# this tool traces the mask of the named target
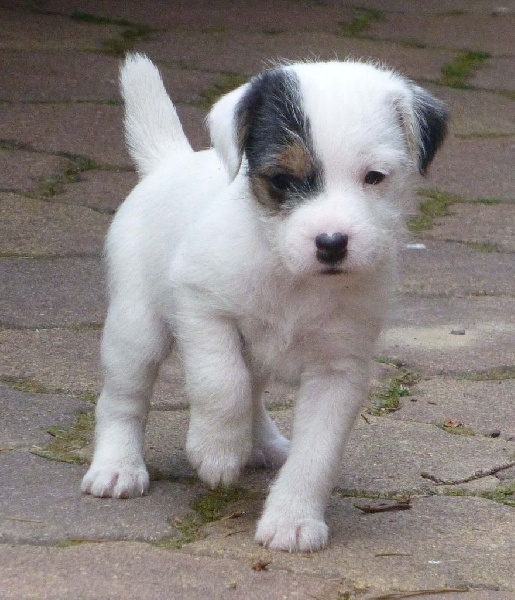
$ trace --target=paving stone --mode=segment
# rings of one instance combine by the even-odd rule
[[[100,51],[104,49],[104,40],[114,38],[120,35],[121,27],[107,24],[99,25],[72,20],[67,16],[60,13],[62,9],[62,2],[57,6],[55,11],[46,12],[23,2],[9,2],[0,7],[0,49],[5,50],[29,50],[33,51],[52,50],[66,51],[75,50],[87,50]]]
[[[441,224],[433,230],[423,233],[424,237],[411,239],[409,243],[423,243],[424,249],[405,248],[402,250],[397,288],[400,293],[418,296],[444,296],[455,297],[489,295],[502,295],[515,296],[515,265],[512,253],[504,253],[481,251],[482,246],[474,247],[467,244],[473,242],[475,233],[473,226],[467,227],[470,237],[460,234],[461,221],[454,219],[454,228],[447,227],[445,221],[449,216],[437,221]],[[467,243],[459,243],[447,241],[435,241],[431,238],[454,239],[465,239]],[[502,235],[492,231],[492,242],[495,243]],[[510,226],[510,218],[502,222],[507,230]],[[477,206],[473,205],[470,210],[475,213]],[[452,205],[452,211],[459,205]],[[503,228],[501,223],[499,228],[501,233]],[[442,230],[448,234],[440,234]]]
[[[133,542],[87,544],[66,548],[2,545],[0,551],[3,568],[3,597],[7,600],[23,598],[66,600],[72,598],[108,600],[125,597],[130,588],[130,595],[141,600],[167,600],[174,597],[183,600],[196,600],[233,598],[237,600],[276,600],[309,598],[333,598],[349,589],[342,579],[324,579],[303,575],[292,575],[283,570],[254,571],[250,562],[187,555]]]
[[[494,55],[500,55],[513,53],[512,32],[515,25],[515,14],[507,14],[501,17],[491,13],[481,14],[466,12],[462,14],[442,14],[438,15],[396,14],[392,16],[384,14],[382,19],[371,20],[368,27],[364,33],[367,37],[374,37],[402,42],[414,41],[432,47],[452,48],[469,51],[479,51],[488,52]]]
[[[28,151],[0,148],[0,190],[7,192],[15,192],[29,194],[33,194],[39,190],[41,182],[49,179],[63,172],[69,162],[61,157]]]
[[[437,424],[442,425],[447,419],[455,419],[475,432],[488,436],[495,431],[499,431],[501,439],[515,438],[515,404],[513,400],[515,393],[515,380],[469,381],[445,377],[424,379],[410,390],[410,398],[400,398],[401,409],[392,414],[390,418],[398,420]],[[513,449],[515,454],[515,443]]]
[[[286,32],[271,36],[259,33],[246,33],[246,44],[242,46],[240,33],[228,32],[217,34],[194,32],[171,32],[158,41],[140,42],[137,49],[146,53],[154,60],[168,61],[190,68],[233,72],[248,76],[254,75],[259,72],[272,61],[280,59],[303,60],[315,57],[321,60],[343,59],[349,56],[356,58],[370,58],[382,61],[392,67],[413,78],[430,79],[439,79],[441,67],[451,60],[455,54],[451,51],[437,49],[429,51],[410,47],[403,47],[387,42],[348,38],[339,35],[320,32],[292,33]],[[197,51],[199,47],[203,48],[202,54]]]
[[[0,123],[0,138],[15,140],[37,150],[49,152],[64,152],[91,158],[102,164],[128,168],[132,166],[125,148],[123,136],[123,107],[101,104],[73,103],[37,104],[7,103],[2,106],[3,117]]]
[[[498,57],[490,59],[486,68],[478,70],[469,80],[470,85],[476,87],[490,89],[515,90],[515,69],[513,57],[504,56],[506,57]]]
[[[0,493],[0,542],[11,542],[43,544],[75,540],[141,540],[152,541],[165,537],[180,537],[172,524],[174,517],[185,517],[191,513],[190,504],[200,491],[200,487],[174,482],[153,482],[151,495],[130,499],[131,501],[93,498],[80,492],[80,483],[86,467],[51,461],[26,452],[11,451],[0,453],[1,464],[0,475],[1,486]]]
[[[85,207],[79,207],[26,198],[13,194],[0,193],[0,253],[4,255],[41,256],[72,256],[76,255],[95,256],[101,255],[107,230],[111,221],[109,217]]]
[[[474,0],[474,3],[467,0],[434,0],[429,3],[425,0],[411,0],[407,2],[404,0],[389,0],[386,2],[383,0],[363,0],[360,5],[364,8],[384,9],[392,13],[398,13],[422,15],[430,15],[439,16],[443,14],[459,12],[488,15],[495,13],[501,16],[507,12],[509,15],[515,8],[513,0],[508,0],[497,6],[493,6],[491,0]]]
[[[448,104],[450,115],[450,121],[449,126],[450,134],[445,143],[444,148],[453,136],[475,139],[489,138],[495,141],[497,137],[510,135],[515,137],[515,122],[513,118],[513,101],[505,96],[487,91],[459,89],[424,82],[425,87],[435,95]],[[474,165],[475,169],[480,165]],[[436,158],[438,162],[439,153]]]
[[[307,573],[327,577],[346,577],[359,589],[373,588],[385,590],[422,590],[460,588],[515,591],[512,563],[515,513],[511,508],[480,498],[432,496],[413,499],[411,510],[366,514],[356,509],[357,499],[333,497],[327,514],[331,533],[330,544],[327,550],[310,555],[297,555],[265,551],[253,542],[254,516],[246,514],[237,520],[227,520],[209,527],[206,538],[186,546],[188,553],[250,561],[271,560],[274,569],[286,569],[293,573]]]
[[[100,101],[121,101],[118,89],[118,70],[120,59],[97,53],[91,53],[69,50],[64,54],[61,49],[35,52],[30,49],[25,50],[6,50],[0,53],[0,77],[5,84],[0,94],[3,100],[11,102]],[[30,78],[26,76],[27,72],[34,73]]]
[[[515,364],[515,348],[512,341],[515,331],[515,299],[508,297],[427,298],[406,296],[396,308],[391,321],[391,327],[383,334],[379,352],[391,360],[407,364],[425,374],[477,373]],[[449,332],[458,327],[465,328],[465,335],[453,335]]]
[[[84,392],[99,394],[102,377],[99,354],[101,333],[100,329],[86,330],[47,329],[13,330],[4,329],[0,334],[0,343],[2,350],[2,362],[0,368],[0,377],[9,380],[34,381],[47,390],[58,390],[73,394]]]
[[[0,262],[0,279],[3,283],[2,305],[0,305],[0,322],[3,327],[46,327],[59,325],[96,324],[102,323],[105,315],[105,301],[103,277],[103,269],[99,258],[67,258],[45,259],[2,258]]]
[[[0,383],[0,410],[2,414],[2,419],[0,423],[0,448],[26,448],[30,446],[42,446],[52,441],[52,436],[48,434],[49,427],[69,427],[74,423],[78,413],[91,408],[88,404],[75,398],[42,394],[29,394],[16,391]],[[0,461],[4,455],[0,452]]]
[[[440,189],[452,194],[456,194],[468,200],[483,199],[498,199],[515,202],[513,167],[515,156],[515,141],[510,138],[488,139],[461,139],[451,136],[444,144],[438,157],[431,168],[431,178],[428,182],[428,187]]]
[[[59,202],[81,206],[86,206],[104,212],[113,214],[137,183],[138,179],[135,172],[127,171],[114,172],[108,171],[88,171],[81,174],[81,181],[65,186],[65,191],[51,199],[55,202]]]
[[[355,11],[342,5],[338,2],[328,2],[321,4],[310,2],[292,2],[288,0],[270,0],[267,4],[267,10],[263,10],[262,3],[255,1],[246,2],[244,9],[238,10],[230,0],[220,0],[215,3],[207,3],[201,0],[175,2],[172,6],[162,2],[147,2],[144,7],[137,0],[127,1],[122,8],[106,0],[68,1],[64,10],[60,1],[52,0],[46,3],[48,9],[63,10],[68,14],[78,9],[116,19],[128,19],[133,22],[151,25],[159,29],[198,31],[206,30],[214,34],[236,29],[241,35],[256,31],[273,32],[287,30],[300,31],[311,30],[337,30],[339,20],[350,17]]]
[[[501,251],[515,253],[515,216],[513,204],[508,203],[496,205],[487,205],[479,203],[463,203],[450,206],[450,215],[436,220],[434,228],[424,233],[424,237],[431,239],[448,240],[458,241],[476,245],[480,250],[483,246],[485,253],[490,249],[497,248]],[[500,268],[496,275],[499,279],[504,277],[502,269],[503,258],[498,254],[494,254],[494,259]],[[515,273],[515,262],[511,256],[511,273]]]

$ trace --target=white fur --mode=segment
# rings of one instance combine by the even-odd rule
[[[395,104],[410,107],[412,90],[402,78],[365,64],[341,63],[290,65],[300,80],[304,110],[309,115],[315,148],[325,170],[325,191],[286,214],[267,215],[253,197],[237,145],[234,110],[246,87],[227,95],[213,109],[209,121],[216,151],[192,152],[154,65],[142,55],[129,58],[121,73],[127,112],[128,141],[143,179],[118,210],[107,239],[110,303],[102,345],[105,384],[97,408],[96,450],[81,489],[96,496],[129,497],[145,493],[150,483],[143,459],[143,435],[152,387],[159,365],[175,339],[184,363],[191,415],[186,451],[200,478],[210,486],[233,484],[246,464],[283,466],[273,485],[257,529],[256,540],[273,549],[312,551],[325,546],[329,536],[323,513],[336,478],[345,441],[367,393],[369,364],[388,304],[398,232],[397,224],[407,176],[416,162],[409,149],[412,145],[388,108]],[[291,448],[264,409],[261,391],[271,377],[298,385]],[[318,233],[339,231],[349,235],[348,254],[341,275],[322,275],[313,240]],[[363,185],[363,176],[371,169],[387,172],[387,179],[378,186]]]

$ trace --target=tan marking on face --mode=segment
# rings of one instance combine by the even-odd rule
[[[283,170],[288,173],[302,178],[308,175],[312,168],[313,161],[307,149],[302,143],[294,143],[287,145],[275,158],[278,169]]]

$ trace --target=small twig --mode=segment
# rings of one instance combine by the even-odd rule
[[[248,531],[248,529],[241,529],[239,530],[235,530],[228,532],[225,533],[223,537],[229,537],[236,534],[240,533],[244,533]]]
[[[39,519],[34,519],[19,517],[2,515],[2,518],[7,520],[14,521],[24,522],[37,523],[43,523],[43,520]]]
[[[470,476],[458,479],[448,479],[450,480],[441,479],[429,473],[425,472],[421,473],[421,477],[422,477],[431,481],[437,485],[454,485],[466,483],[498,473],[498,472],[515,466],[515,461],[511,461],[500,466],[497,466],[490,469],[480,469]]]
[[[439,588],[435,589],[424,589],[411,591],[390,593],[387,594],[374,596],[367,600],[399,600],[405,598],[422,595],[436,594],[457,593],[464,593],[469,591],[468,588]]]
[[[268,566],[270,565],[272,561],[270,560],[258,560],[258,561],[252,564],[251,568],[255,571],[262,571],[267,570]]]
[[[389,553],[378,553],[373,556],[378,557],[388,557],[407,556],[412,556],[412,554],[410,553],[398,553],[393,552]]]
[[[360,413],[361,418],[368,424],[371,424],[372,422],[364,413]]]
[[[355,503],[354,506],[363,512],[368,513],[374,513],[392,511],[403,510],[407,510],[411,509],[411,499],[405,499],[407,500],[390,501],[386,501],[360,505]]]

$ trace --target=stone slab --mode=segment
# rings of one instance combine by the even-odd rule
[[[479,203],[459,203],[451,206],[449,210],[450,215],[435,220],[435,226],[430,230],[424,233],[424,237],[429,239],[448,240],[464,242],[481,246],[493,247],[505,252],[515,253],[515,210],[512,203],[507,203],[495,205],[486,205]],[[502,269],[503,256],[493,252],[495,261],[500,267],[497,277],[502,278],[507,274]],[[515,274],[515,262],[512,255],[511,260],[511,280]]]
[[[393,15],[385,14],[382,19],[372,20],[364,33],[368,37],[393,40],[397,42],[415,41],[428,47],[454,48],[459,50],[488,52],[494,55],[500,55],[513,53],[512,34],[515,24],[515,14],[509,13],[500,15],[489,13],[478,14],[466,12],[459,14],[418,15],[413,13],[407,14],[397,13]]]
[[[41,182],[55,176],[63,171],[68,162],[62,157],[27,151],[4,148],[0,150],[0,190],[3,192],[14,192],[28,194],[33,194],[37,192]]]
[[[0,77],[4,84],[1,94],[3,100],[11,102],[32,102],[121,101],[118,89],[118,75],[119,59],[101,54],[69,50],[65,53],[60,50],[10,50],[5,49],[0,54]],[[31,77],[26,76],[30,71]]]
[[[98,25],[73,20],[61,13],[62,3],[58,3],[56,10],[39,10],[24,2],[5,2],[0,9],[0,49],[5,50],[26,50],[37,51],[46,50],[71,51],[76,50],[103,51],[105,39],[115,38],[120,35],[121,27],[108,24]],[[77,10],[81,10],[78,5]]]
[[[493,58],[488,62],[488,68],[478,70],[469,80],[471,85],[475,87],[490,89],[515,90],[515,69],[513,55]]]
[[[515,380],[475,381],[462,380],[445,377],[424,379],[410,390],[410,398],[400,398],[401,409],[391,415],[392,419],[422,423],[430,423],[442,425],[447,419],[456,419],[467,427],[478,433],[489,436],[494,432],[499,432],[501,439],[515,441],[515,404],[513,400],[515,393]]]
[[[286,32],[271,36],[260,33],[249,33],[245,35],[246,44],[242,45],[241,36],[238,32],[229,31],[219,34],[196,32],[172,32],[164,34],[159,40],[138,43],[138,50],[146,53],[154,60],[162,60],[190,69],[199,69],[218,72],[223,71],[250,76],[260,72],[274,60],[303,60],[307,59],[332,60],[349,57],[379,60],[413,78],[434,80],[440,76],[441,67],[453,58],[454,52],[440,49],[431,50],[409,47],[402,47],[386,41],[374,41],[355,38],[348,38],[335,34],[320,32]],[[197,51],[199,47],[203,48],[202,54]]]
[[[100,259],[92,258],[67,258],[45,259],[1,258],[0,263],[0,279],[3,283],[2,300],[0,307],[0,324],[4,327],[44,327],[85,324],[102,324],[105,314],[105,301],[103,275],[103,269]]]
[[[480,373],[496,368],[515,364],[515,349],[513,342],[515,331],[515,299],[508,297],[492,297],[484,296],[465,298],[426,298],[405,296],[397,305],[391,321],[391,327],[383,335],[378,352],[392,360],[407,364],[426,375],[435,374]],[[450,332],[457,327],[465,328],[465,335],[452,335]]]
[[[2,358],[0,369],[0,377],[6,380],[31,381],[36,382],[45,390],[74,394],[85,392],[96,394],[100,392],[102,377],[99,354],[101,331],[97,328],[92,330],[42,329],[5,329],[0,332],[0,343]]]
[[[107,215],[101,214],[86,207],[79,207],[28,198],[13,194],[0,193],[0,254],[10,256],[40,257],[45,256],[101,256],[105,238],[111,220]]]
[[[51,461],[26,452],[1,452],[0,487],[0,542],[46,544],[66,541],[131,540],[155,541],[164,537],[179,537],[177,530],[172,524],[174,517],[180,518],[190,514],[190,504],[201,489],[193,485],[185,485],[176,481],[172,483],[164,481],[153,482],[151,494],[128,501],[115,499],[99,499],[81,493],[80,486],[85,467]]]
[[[38,104],[8,103],[1,106],[3,117],[0,123],[0,138],[14,140],[27,145],[36,150],[48,152],[63,152],[88,157],[102,164],[127,168],[131,167],[130,160],[126,152],[123,136],[123,107],[104,104],[72,103],[50,103]]]
[[[131,171],[114,172],[110,171],[89,171],[81,174],[81,181],[67,185],[62,193],[54,197],[52,201],[79,206],[86,206],[102,212],[113,214],[136,184],[138,180],[136,173]]]
[[[50,427],[69,428],[74,422],[79,413],[91,408],[88,404],[75,398],[42,394],[29,394],[16,391],[3,384],[0,384],[0,410],[2,417],[0,424],[0,448],[27,448],[31,446],[42,446],[52,441],[52,436],[47,432]]]
[[[515,581],[512,558],[514,549],[515,513],[511,508],[480,498],[432,496],[413,499],[411,510],[366,514],[355,508],[356,499],[333,497],[327,515],[331,533],[329,548],[319,553],[298,555],[265,551],[253,542],[255,514],[245,514],[239,519],[228,519],[212,526],[207,531],[207,537],[186,547],[189,554],[248,560],[271,560],[274,568],[327,577],[346,577],[359,589],[403,590],[408,591],[453,588],[469,588],[473,590],[494,589],[515,592]]]
[[[513,168],[515,157],[515,140],[511,138],[485,139],[466,139],[450,136],[444,144],[431,169],[431,175],[428,181],[429,187],[444,190],[449,193],[458,195],[467,200],[484,199],[498,199],[515,202],[515,182]]]
[[[449,126],[450,136],[462,137],[480,140],[485,137],[495,140],[497,136],[510,135],[515,137],[515,122],[513,118],[513,101],[505,96],[487,91],[459,89],[428,83],[423,83],[427,88],[436,96],[448,104],[450,115],[450,121]],[[474,170],[480,165],[474,164]],[[444,146],[448,144],[449,137]]]
[[[73,598],[88,600],[111,600],[126,597],[129,589],[131,596],[140,600],[161,600],[173,598],[184,600],[226,599],[243,600],[274,600],[312,598],[334,598],[348,589],[342,579],[335,580],[288,573],[283,570],[254,571],[250,562],[188,555],[165,550],[146,544],[130,542],[87,544],[64,548],[0,545],[3,576],[3,597],[7,600],[23,598],[66,600]]]
[[[410,244],[423,244],[424,248],[404,248],[401,253],[400,264],[397,286],[398,292],[412,296],[425,297],[437,296],[446,297],[462,297],[466,296],[497,295],[515,296],[515,262],[511,253],[485,252],[464,243],[444,241],[436,241],[432,238],[449,239],[460,239],[473,242],[476,235],[474,226],[468,227],[457,218],[453,219],[454,227],[446,227],[446,221],[450,216],[437,221],[443,224],[410,240]],[[510,219],[499,221],[501,231],[510,227]],[[492,223],[492,241],[498,239],[495,227]],[[471,208],[475,219],[476,205]],[[442,230],[449,235],[440,234]],[[480,220],[477,227],[480,229]],[[454,212],[454,206],[450,209]]]

